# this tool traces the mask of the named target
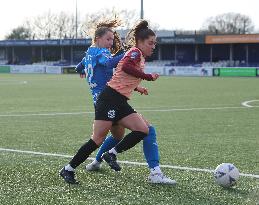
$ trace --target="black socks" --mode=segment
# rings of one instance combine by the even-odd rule
[[[147,134],[139,131],[132,131],[132,132],[125,136],[115,147],[116,152],[119,153],[120,153],[129,149],[133,147],[147,136]]]
[[[75,169],[77,167],[87,159],[91,153],[97,149],[98,147],[95,142],[91,139],[83,145],[81,147],[69,163],[71,167]],[[133,147],[147,136],[147,134],[139,131],[133,131],[127,135],[115,146],[115,150],[119,153],[120,153],[129,149]]]
[[[88,158],[90,154],[98,148],[98,144],[97,146],[96,143],[91,139],[83,145],[81,147],[76,154],[69,163],[71,167],[75,169],[78,166],[82,163]]]

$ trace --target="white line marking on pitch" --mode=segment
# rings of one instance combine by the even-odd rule
[[[242,102],[242,105],[246,107],[252,108],[253,107],[257,107],[259,106],[254,106],[250,105],[250,103],[255,102],[259,102],[259,100],[252,100],[248,101]]]
[[[46,156],[60,157],[67,158],[71,158],[74,156],[61,154],[51,153],[39,152],[20,150],[12,149],[0,148],[0,151],[7,152],[11,152],[28,154]],[[192,171],[204,172],[213,173],[214,171],[215,170],[208,169],[196,168],[186,167],[167,165],[159,165],[162,167],[166,168],[183,170]],[[124,164],[128,164],[136,166],[147,166],[147,163],[134,162],[128,161],[117,161],[120,163]],[[258,178],[259,180],[259,175],[251,174],[240,173],[240,176],[250,177],[253,178]],[[94,158],[89,157],[87,160],[93,160]]]
[[[163,109],[140,109],[136,111],[141,112],[167,112],[184,111],[190,111],[209,110],[216,110],[235,109],[246,109],[249,107],[244,107],[244,106],[242,107],[216,107],[198,108],[181,108]],[[19,117],[36,116],[47,116],[72,115],[92,114],[94,114],[94,112],[93,112],[63,112],[59,113],[38,113],[20,114],[0,114],[0,117]],[[259,106],[253,106],[253,108],[258,107],[259,107]]]
[[[0,117],[20,117],[35,116],[52,116],[67,115],[77,115],[88,114],[92,114],[95,112],[66,112],[62,113],[63,112],[59,113],[38,113],[22,114],[4,114],[0,115]]]
[[[15,85],[26,84],[29,82],[27,81],[23,81],[9,80],[0,80],[0,85]]]

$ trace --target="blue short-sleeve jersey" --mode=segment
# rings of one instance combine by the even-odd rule
[[[113,74],[113,68],[115,68],[122,57],[123,57],[124,53],[117,56],[113,57],[109,49],[104,48],[100,48],[92,46],[90,46],[86,52],[85,56],[82,60],[77,67],[77,71],[80,66],[83,68],[84,66],[84,71],[86,75],[86,81],[88,82],[93,98],[94,104],[96,103],[97,97],[104,88],[106,84],[111,78]]]

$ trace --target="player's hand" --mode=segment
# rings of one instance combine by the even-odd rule
[[[142,94],[147,95],[148,95],[148,89],[143,87],[137,87],[137,91],[142,95]]]
[[[86,74],[85,73],[81,73],[80,76],[80,78],[86,78]]]
[[[150,74],[152,75],[153,81],[157,80],[159,78],[159,74],[155,73]]]

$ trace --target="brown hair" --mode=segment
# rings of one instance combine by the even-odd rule
[[[138,40],[144,40],[148,38],[150,36],[156,36],[155,32],[151,29],[150,30],[149,25],[147,21],[146,20],[142,20],[137,24],[136,24],[134,28],[129,31],[126,37],[126,45],[127,47],[131,47],[136,45]]]
[[[102,22],[98,23],[96,26],[96,28],[94,34],[93,43],[95,43],[97,38],[100,37],[101,37],[107,33],[107,32],[111,32],[114,33],[113,28],[115,28],[121,25],[121,22],[119,20],[115,19],[116,20],[107,21],[109,20]]]
[[[122,47],[122,44],[121,39],[118,33],[115,31],[113,29],[121,25],[123,23],[118,19],[117,18],[113,20],[108,20],[101,22],[96,25],[96,30],[95,28],[94,35],[92,41],[93,44],[96,43],[96,39],[103,36],[104,35],[108,32],[112,32],[114,35],[114,43],[111,49],[111,53],[114,54],[119,51]]]

